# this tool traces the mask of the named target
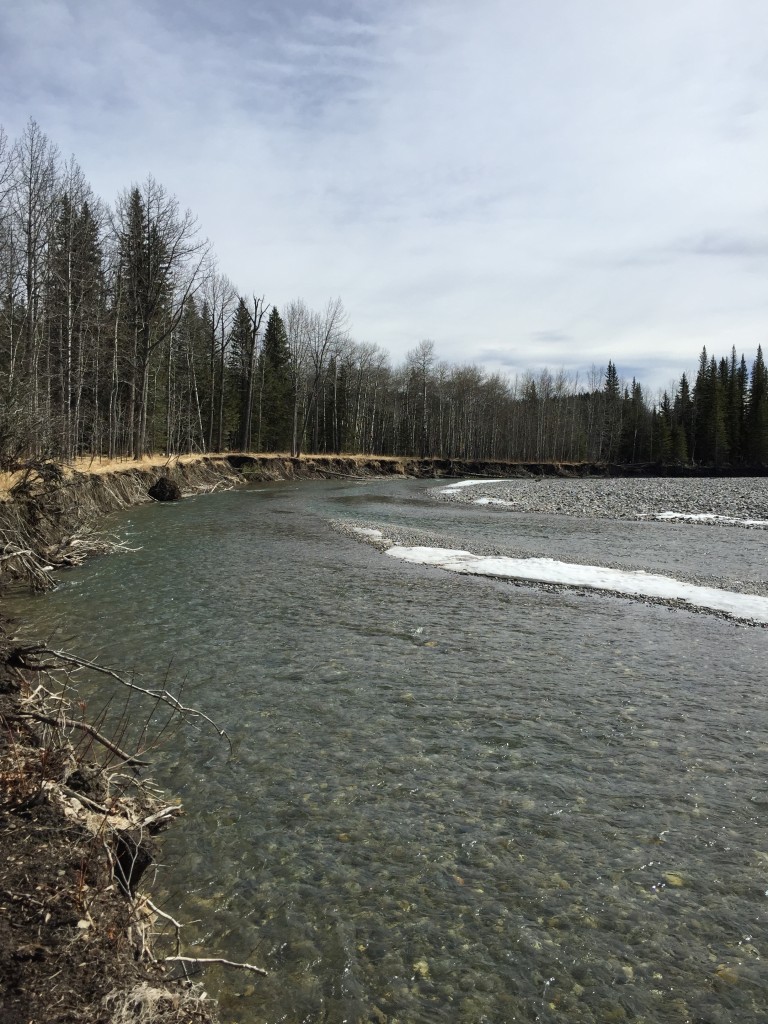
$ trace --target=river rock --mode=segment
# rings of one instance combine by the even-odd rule
[[[162,476],[149,488],[148,493],[151,498],[158,501],[173,501],[180,500],[182,496],[181,491],[177,483],[166,476]]]

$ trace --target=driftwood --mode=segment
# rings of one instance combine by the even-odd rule
[[[237,968],[248,970],[263,976],[267,976],[268,972],[263,968],[243,962],[235,962],[221,957],[203,958],[176,955],[164,958],[164,962],[178,962],[192,964],[220,964]]]
[[[24,579],[37,591],[51,590],[55,585],[50,574],[55,567],[44,560],[29,547],[24,548],[10,541],[6,541],[0,551],[0,566],[4,572],[18,579]]]

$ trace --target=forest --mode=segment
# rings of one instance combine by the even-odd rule
[[[758,467],[768,464],[768,377],[760,347],[750,364],[734,350],[721,357],[702,351],[694,381],[683,373],[673,393],[650,394],[638,380],[623,381],[613,360],[581,377],[545,369],[509,378],[469,363],[456,366],[441,360],[432,341],[418,341],[400,365],[393,365],[385,349],[354,339],[340,298],[315,311],[299,298],[279,310],[259,291],[242,295],[221,269],[193,214],[152,177],[126,188],[110,205],[95,195],[74,158],[67,162],[33,119],[15,141],[0,129],[0,467],[8,469],[30,460],[70,461],[79,456],[136,457],[155,452],[260,451],[410,455],[492,460]]]

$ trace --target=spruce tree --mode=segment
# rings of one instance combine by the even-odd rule
[[[268,451],[289,451],[291,444],[291,387],[289,371],[290,355],[286,330],[277,308],[272,307],[265,332],[260,365],[260,449]]]
[[[622,403],[619,379],[615,365],[610,360],[605,375],[605,381],[603,390],[604,404],[602,439],[602,457],[609,462],[615,461],[617,457],[621,440],[622,422]]]
[[[768,463],[768,372],[765,365],[761,347],[758,346],[757,354],[752,368],[749,395],[749,403],[747,415],[747,446],[750,462],[754,465],[763,465]]]
[[[674,456],[677,462],[688,463],[691,457],[692,449],[694,441],[693,436],[693,426],[694,412],[687,375],[683,372],[674,401],[674,421],[678,425],[677,438],[674,448]]]
[[[237,430],[229,435],[229,445],[234,444],[242,450],[248,450],[251,433],[248,418],[249,369],[252,359],[252,347],[254,343],[251,317],[244,298],[240,297],[234,316],[229,336],[230,360],[230,372],[233,392],[236,397],[237,417]]]

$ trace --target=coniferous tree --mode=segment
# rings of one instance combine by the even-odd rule
[[[682,373],[674,402],[674,421],[677,426],[676,442],[674,446],[674,454],[675,460],[681,463],[688,463],[693,449],[693,432],[694,410],[688,379],[686,373]]]
[[[664,392],[659,406],[654,410],[653,417],[652,460],[664,465],[670,463],[674,456],[672,411],[668,393]]]
[[[768,463],[768,372],[764,362],[761,345],[757,347],[757,354],[752,367],[749,392],[749,403],[747,416],[748,450],[750,462],[755,465],[763,465]]]
[[[614,363],[610,359],[605,374],[603,393],[604,404],[603,415],[602,442],[602,458],[609,462],[615,461],[618,455],[621,438],[622,422],[622,401],[618,373]]]
[[[745,403],[745,394],[741,380],[735,347],[732,347],[730,360],[721,360],[720,376],[723,388],[725,412],[725,424],[731,461],[735,463],[743,461],[743,435]]]
[[[131,390],[133,405],[131,422],[133,454],[138,458],[147,448],[150,377],[156,353],[176,328],[183,314],[187,300],[202,285],[209,248],[207,241],[200,239],[196,221],[190,212],[180,213],[177,200],[150,176],[141,189],[135,186],[119,198],[116,212],[115,229],[120,257],[126,322],[132,346]]]
[[[232,387],[237,399],[237,431],[230,435],[230,444],[234,443],[240,450],[248,450],[251,435],[250,408],[248,394],[252,384],[251,368],[254,360],[253,351],[255,340],[253,333],[251,316],[244,298],[240,297],[234,316],[229,336]]]
[[[647,407],[645,402],[641,385],[633,377],[631,389],[631,393],[626,393],[624,401],[625,411],[623,417],[621,442],[619,453],[620,461],[632,463],[644,460],[648,457],[650,437],[650,425]]]
[[[709,462],[718,467],[728,460],[729,451],[725,413],[725,401],[723,381],[714,355],[710,360],[707,372],[707,385],[709,401],[707,446],[709,453]]]
[[[267,451],[285,451],[290,449],[292,428],[292,402],[290,368],[290,353],[285,326],[277,308],[272,307],[264,335],[263,347],[260,358],[260,382],[259,449]]]

